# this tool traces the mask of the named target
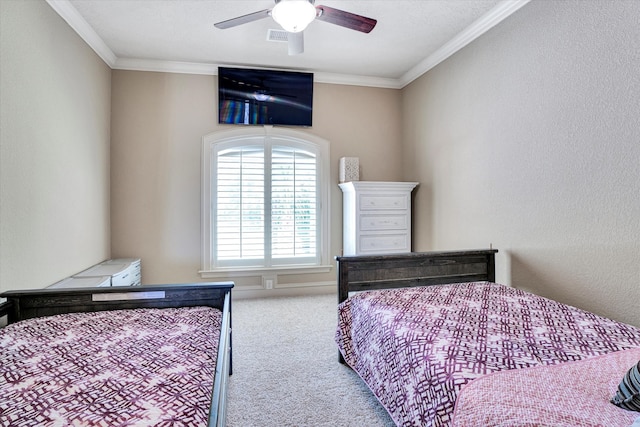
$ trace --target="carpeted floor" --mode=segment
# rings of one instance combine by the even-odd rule
[[[337,347],[333,340],[337,318],[337,297],[333,295],[241,300],[233,300],[233,374],[230,378],[227,423],[228,427],[319,426],[389,427],[395,425],[386,412],[357,375],[349,368],[339,363]]]

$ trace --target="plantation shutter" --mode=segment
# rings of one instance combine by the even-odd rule
[[[271,195],[272,257],[282,259],[315,256],[316,252],[317,234],[317,164],[315,156],[311,153],[301,150],[284,146],[279,146],[272,149]]]
[[[290,146],[265,144],[259,145],[238,146],[218,151],[217,156],[215,234],[214,254],[217,266],[266,266],[313,263],[319,259],[318,231],[318,159],[314,152]]]
[[[217,166],[217,210],[216,241],[217,257],[218,261],[233,260],[264,259],[265,206],[264,151],[262,147],[249,146],[231,149],[219,152]]]

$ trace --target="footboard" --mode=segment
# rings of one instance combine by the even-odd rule
[[[485,250],[450,251],[438,252],[415,252],[403,254],[364,256],[344,256],[336,257],[338,272],[338,302],[340,303],[348,298],[349,292],[393,288],[435,285],[439,284],[469,282],[474,281],[495,281],[495,254],[499,250],[493,249]]]

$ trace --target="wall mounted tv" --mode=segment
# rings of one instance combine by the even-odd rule
[[[264,125],[312,126],[313,81],[313,73],[294,72],[275,70],[247,69],[219,67],[218,74],[219,123],[224,124]]]

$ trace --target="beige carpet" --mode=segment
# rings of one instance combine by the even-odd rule
[[[337,347],[333,340],[337,319],[337,298],[334,294],[317,296],[238,300],[233,301],[233,374],[230,379],[227,423],[228,427],[275,426],[343,426],[384,427],[395,426],[389,416],[359,377],[352,370],[338,362]]]

